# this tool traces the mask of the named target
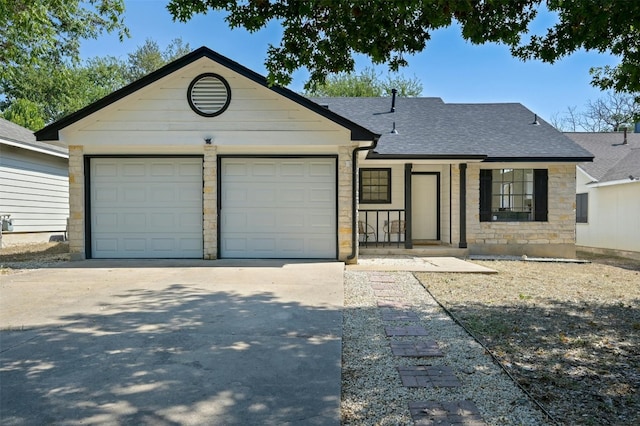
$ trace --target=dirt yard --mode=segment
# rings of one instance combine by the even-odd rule
[[[561,424],[624,425],[640,425],[640,262],[611,258],[592,258],[591,264],[543,263],[512,261],[483,261],[478,263],[498,271],[496,275],[460,274],[416,274],[424,287],[489,349],[515,379]]]
[[[17,272],[21,270],[46,267],[47,265],[69,260],[69,252],[68,243],[64,242],[54,242],[52,243],[45,243],[18,245],[12,245],[0,248],[0,275],[4,275]]]

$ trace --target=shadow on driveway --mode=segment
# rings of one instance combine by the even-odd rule
[[[156,425],[193,424],[339,424],[341,328],[341,311],[339,306],[315,306],[288,298],[290,286],[235,291],[231,282],[224,285],[202,285],[186,281],[118,290],[107,297],[98,297],[90,310],[84,308],[60,316],[44,325],[28,327],[21,331],[7,329],[1,333],[0,382],[0,408],[3,424],[152,424]],[[3,295],[9,290],[3,285]]]

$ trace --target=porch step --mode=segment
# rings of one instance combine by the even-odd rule
[[[453,257],[464,258],[469,256],[469,249],[450,247],[434,245],[435,246],[416,246],[412,249],[406,249],[402,247],[359,247],[359,255],[400,255],[424,257]]]

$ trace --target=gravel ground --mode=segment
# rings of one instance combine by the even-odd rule
[[[424,289],[411,272],[393,272],[387,273],[395,278],[395,286],[413,306],[409,309],[419,315],[421,325],[427,329],[429,335],[426,339],[435,340],[444,354],[442,358],[414,358],[393,356],[389,344],[390,340],[421,341],[426,337],[385,337],[384,326],[412,325],[410,323],[382,321],[381,312],[371,286],[370,278],[379,272],[365,272],[345,271],[345,303],[343,345],[342,421],[346,425],[413,425],[408,408],[408,402],[432,400],[444,402],[462,400],[469,400],[477,406],[485,422],[491,425],[540,425],[549,424],[544,414],[535,406],[498,365],[494,363],[490,355],[458,325],[454,322]],[[451,367],[462,385],[457,388],[403,388],[396,367],[411,365],[445,365]]]

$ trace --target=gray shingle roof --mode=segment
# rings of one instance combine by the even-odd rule
[[[578,166],[592,177],[599,182],[605,182],[628,179],[629,176],[640,177],[640,133],[627,133],[627,145],[623,144],[624,137],[624,133],[610,133],[564,133],[571,139],[594,154],[595,157],[592,163],[582,163]]]
[[[4,141],[17,143],[26,149],[31,149],[42,150],[53,153],[66,156],[69,151],[65,148],[42,142],[36,141],[35,135],[32,131],[0,117],[0,142]]]
[[[519,103],[475,104],[446,104],[439,98],[396,98],[396,112],[391,112],[391,97],[378,98],[311,98],[315,102],[326,105],[331,110],[373,131],[382,135],[375,151],[380,155],[410,158],[463,157],[486,156],[487,160],[534,161],[538,160],[559,161],[588,161],[592,156],[588,151],[580,147],[549,124],[538,118],[540,125],[533,125],[534,113]],[[398,134],[391,134],[394,124]]]

